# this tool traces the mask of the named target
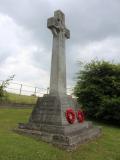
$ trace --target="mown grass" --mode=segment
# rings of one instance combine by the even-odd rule
[[[14,103],[27,104],[35,104],[37,100],[37,97],[36,96],[32,96],[22,95],[11,93],[7,93],[7,97],[6,102]]]
[[[55,147],[50,144],[45,143],[41,141],[36,140],[31,137],[23,136],[25,135],[20,135],[12,131],[17,125],[20,122],[27,122],[29,116],[31,112],[31,109],[0,109],[0,160],[120,160],[120,128],[115,127],[101,124],[97,124],[102,126],[103,135],[98,139],[83,145],[79,147],[76,151],[70,152],[64,151]]]

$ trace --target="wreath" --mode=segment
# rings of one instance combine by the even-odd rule
[[[72,124],[75,122],[75,111],[74,113],[73,109],[70,108],[66,110],[66,118],[69,123]]]
[[[83,111],[79,110],[77,113],[77,116],[78,122],[82,123],[85,119]]]

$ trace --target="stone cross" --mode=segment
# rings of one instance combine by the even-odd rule
[[[48,19],[48,27],[52,31],[53,35],[53,41],[52,60],[51,69],[50,90],[50,94],[39,97],[38,98],[36,105],[33,110],[28,123],[25,124],[20,122],[19,127],[16,131],[19,133],[30,135],[39,138],[44,141],[47,142],[51,143],[61,148],[69,150],[74,149],[80,144],[81,144],[96,137],[101,135],[101,129],[99,128],[93,127],[92,123],[86,121],[82,123],[80,123],[79,118],[82,116],[78,116],[79,111],[81,110],[79,105],[76,100],[66,95],[66,71],[65,48],[65,38],[70,38],[70,33],[68,29],[66,29],[65,24],[65,18],[64,14],[60,11],[55,11],[54,16],[54,17]],[[73,120],[75,116],[75,120],[73,124],[70,124],[69,120]],[[71,110],[73,110],[72,114],[71,115]],[[67,118],[66,115],[70,115]]]
[[[52,32],[53,36],[53,40],[52,57],[51,68],[50,85],[50,94],[53,95],[62,95],[62,96],[66,95],[66,63],[65,46],[65,38],[69,39],[70,37],[70,31],[66,28],[65,23],[65,17],[64,13],[63,13],[59,10],[58,10],[54,12],[54,17],[49,18],[47,22],[47,26]]]

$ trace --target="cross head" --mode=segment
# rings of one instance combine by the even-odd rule
[[[65,23],[65,17],[64,13],[63,13],[59,10],[58,10],[54,12],[54,17],[49,18],[47,22],[47,26],[52,32],[54,36],[58,36],[61,31],[68,40],[70,37],[70,31],[66,28]]]

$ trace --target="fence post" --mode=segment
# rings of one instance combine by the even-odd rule
[[[22,84],[20,84],[20,94],[21,96],[22,88]]]
[[[47,89],[47,94],[49,94],[49,86]]]
[[[35,97],[36,95],[37,87],[35,87],[35,92],[34,90]]]

